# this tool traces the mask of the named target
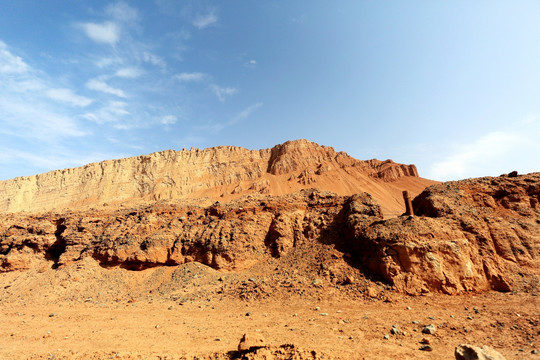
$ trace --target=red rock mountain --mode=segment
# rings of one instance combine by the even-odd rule
[[[414,196],[435,182],[419,177],[415,166],[398,164],[388,160],[384,161],[374,160],[363,161],[355,159],[343,152],[336,152],[333,148],[322,146],[306,140],[287,141],[270,149],[254,150],[230,146],[176,151],[170,150],[135,157],[89,164],[82,167],[54,171],[34,176],[22,177],[0,182],[0,212],[33,212],[68,209],[78,210],[91,206],[101,206],[105,203],[114,206],[119,204],[130,205],[159,201],[172,201],[182,199],[201,199],[206,197],[210,200],[227,201],[248,194],[284,195],[308,188],[331,191],[341,195],[349,195],[367,191],[380,203],[385,216],[400,215],[404,210],[401,190],[409,190]]]

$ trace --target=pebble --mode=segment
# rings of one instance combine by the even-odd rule
[[[534,349],[531,351],[531,354],[537,354],[540,352],[538,350]]]
[[[248,312],[244,315],[247,316],[251,316],[252,313],[250,312]]]
[[[414,320],[413,322],[412,320],[412,324],[419,324],[419,321]]]
[[[436,332],[436,328],[435,325],[430,324],[430,325],[425,326],[423,330],[422,329],[422,333],[427,334],[434,334]]]
[[[411,310],[411,307],[409,306],[408,305],[406,309],[408,310]]]
[[[255,282],[255,278],[252,277],[248,279],[250,282]]]
[[[219,337],[214,340],[216,341],[221,341],[221,337],[220,339]]]
[[[313,309],[316,311],[320,310],[320,307],[318,306]]]
[[[320,313],[321,316],[328,316],[328,313]]]
[[[173,306],[169,306],[168,309],[168,310],[172,310],[173,308]]]
[[[57,314],[54,313],[51,313],[47,316],[52,317],[53,317]]]
[[[390,331],[391,334],[394,335],[398,335],[400,332],[398,328],[395,326],[397,325],[393,325]]]
[[[383,337],[385,340],[389,340],[390,336],[389,338],[389,335],[385,334],[387,335],[383,335],[385,336]]]
[[[433,351],[433,348],[429,345],[424,345],[420,347],[419,350],[426,351]]]

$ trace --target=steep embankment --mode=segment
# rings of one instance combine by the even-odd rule
[[[214,200],[226,201],[248,194],[283,195],[307,188],[315,188],[334,192],[341,195],[349,195],[365,191],[373,195],[379,202],[387,215],[397,215],[403,212],[402,190],[408,190],[415,194],[435,182],[418,177],[416,166],[397,164],[390,160],[384,161],[375,160],[363,161],[357,160],[342,152],[304,140],[297,140],[278,145],[271,149],[249,150],[238,147],[222,147],[176,151],[170,150],[137,157],[93,163],[82,167],[55,171],[28,177],[22,177],[0,182],[0,212],[32,212],[67,209],[78,209],[89,206],[100,206],[105,203],[113,205],[207,197]]]
[[[324,283],[358,294],[369,292],[366,283],[354,280],[367,276],[381,279],[398,291],[413,294],[436,292],[454,294],[472,291],[525,289],[538,287],[540,262],[540,173],[516,177],[482,178],[434,185],[428,188],[414,200],[415,212],[420,216],[403,216],[384,220],[380,206],[368,193],[345,196],[312,190],[281,196],[252,195],[226,203],[203,206],[194,201],[174,204],[155,203],[144,207],[92,210],[74,213],[32,215],[14,214],[0,217],[0,270],[5,271],[65,267],[92,259],[103,267],[121,267],[134,270],[199,262],[221,271],[263,271],[267,286],[266,292],[271,293],[283,283],[290,290],[292,276],[323,279]],[[300,283],[298,291],[303,293],[310,286]]]

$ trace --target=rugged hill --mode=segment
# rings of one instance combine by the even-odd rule
[[[406,216],[384,219],[380,207],[370,194],[364,193],[347,196],[313,190],[303,190],[297,193],[279,196],[249,195],[233,201],[203,206],[192,200],[174,204],[157,203],[141,207],[113,209],[97,209],[78,212],[48,213],[37,215],[12,214],[0,217],[0,271],[11,271],[46,268],[62,268],[91,259],[105,268],[118,267],[134,270],[181,265],[197,261],[221,272],[260,271],[275,285],[290,283],[292,274],[320,278],[334,286],[350,285],[349,290],[356,294],[369,292],[366,283],[353,280],[362,278],[381,279],[398,291],[413,294],[440,292],[452,294],[490,290],[507,291],[515,289],[537,288],[539,283],[540,254],[540,173],[516,177],[483,178],[433,185],[414,199],[415,216]],[[268,285],[267,293],[275,291]],[[298,291],[306,291],[305,284]]]
[[[434,182],[419,177],[415,166],[398,164],[388,160],[384,161],[374,160],[363,161],[357,160],[342,152],[304,140],[297,140],[278,145],[271,149],[249,150],[238,147],[221,147],[175,151],[170,150],[137,157],[93,163],[82,167],[55,171],[28,177],[22,177],[0,182],[0,212],[32,212],[67,209],[79,209],[90,206],[138,204],[149,202],[208,197],[213,200],[230,200],[248,194],[283,195],[307,188],[315,188],[334,192],[341,195],[349,195],[365,191],[373,195],[380,203],[386,215],[399,215],[404,209],[401,191],[406,189],[415,195]]]

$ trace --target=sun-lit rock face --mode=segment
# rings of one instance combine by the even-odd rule
[[[151,204],[37,214],[14,213],[0,216],[0,273],[45,268],[60,268],[92,259],[105,268],[118,267],[136,270],[198,262],[223,272],[239,271],[273,263],[272,269],[286,268],[292,271],[301,268],[307,278],[323,277],[325,282],[338,286],[352,281],[347,280],[353,267],[357,273],[383,280],[396,291],[415,295],[432,292],[455,294],[495,290],[503,292],[537,286],[540,266],[540,172],[516,177],[480,178],[434,185],[429,187],[413,200],[416,216],[402,216],[385,219],[377,201],[367,192],[343,197],[330,192],[308,189],[291,194],[278,196],[256,194],[225,202],[216,202],[202,205],[198,199],[186,199],[172,203],[155,202]]]
[[[434,183],[418,177],[416,166],[397,164],[389,160],[383,161],[375,160],[363,161],[357,160],[342,152],[304,140],[288,141],[271,149],[255,150],[229,146],[176,151],[170,150],[134,157],[89,164],[82,167],[59,170],[28,177],[22,177],[0,182],[0,212],[30,212],[67,209],[76,209],[89,206],[100,206],[104,203],[112,204],[160,201],[168,201],[177,199],[206,197],[216,200],[229,200],[247,194],[260,193],[270,195],[281,195],[307,188],[315,188],[332,191],[345,196],[367,190],[378,200],[385,211],[396,214],[402,211],[401,190],[406,189],[418,194],[425,186]],[[407,183],[399,183],[404,177],[413,181]]]

